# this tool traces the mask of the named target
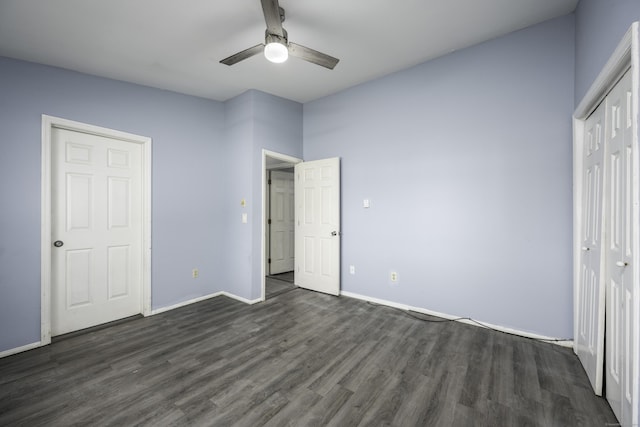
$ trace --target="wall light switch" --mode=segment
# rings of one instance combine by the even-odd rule
[[[355,275],[355,267],[354,265],[350,265],[349,270],[349,271],[351,275]]]
[[[370,200],[368,199],[364,199],[363,202],[363,208],[369,208],[370,206]]]
[[[246,224],[248,221],[248,217],[247,213],[242,213],[242,223]]]

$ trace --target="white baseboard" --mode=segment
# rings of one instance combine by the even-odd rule
[[[549,342],[564,347],[573,348],[573,341],[555,341],[557,338],[545,336],[491,324],[486,322],[477,323],[467,319],[459,319],[460,316],[455,316],[426,309],[425,308],[415,307],[390,301],[358,294],[346,291],[341,291],[340,294],[346,297],[357,299],[395,308],[407,311],[411,311],[419,313],[456,321],[474,326],[487,328],[520,336]],[[156,309],[151,311],[150,315],[155,315],[212,298],[220,296],[225,296],[250,305],[262,302],[261,298],[252,300],[224,291],[214,293],[199,297],[172,305]],[[0,352],[0,358],[30,350],[44,345],[41,341],[14,348]]]
[[[264,301],[260,298],[252,300],[251,300],[229,293],[223,290],[220,294],[236,300],[247,304],[252,305]]]
[[[178,303],[170,306],[162,307],[157,309],[153,309],[149,315],[155,315],[195,303],[219,296],[225,294],[222,292],[217,292],[211,294],[199,297]]]
[[[419,313],[456,321],[470,325],[494,330],[533,339],[544,341],[564,347],[573,348],[573,340],[561,341],[555,341],[560,338],[551,337],[523,331],[496,325],[485,322],[477,322],[467,319],[459,319],[463,316],[456,316],[438,312],[418,307],[414,307],[407,305],[385,300],[358,294],[346,291],[341,291],[340,294],[346,297],[357,299],[391,307],[407,311],[411,311]]]
[[[250,305],[263,301],[260,299],[250,300],[225,291],[220,291],[214,293],[192,299],[185,301],[169,306],[159,308],[151,311],[150,315],[154,315],[158,314],[172,310],[195,303],[203,301],[212,298],[220,296],[225,296]]]
[[[155,315],[185,306],[219,296],[225,296],[250,305],[262,302],[262,299],[258,299],[250,300],[230,293],[225,291],[218,292],[181,302],[173,305],[151,310],[149,316]],[[1,358],[26,351],[49,344],[40,341],[23,346],[10,349],[0,352],[0,358]]]
[[[40,347],[44,345],[42,342],[38,341],[33,343],[18,347],[7,350],[0,352],[0,358],[6,357],[15,354],[34,349]]]

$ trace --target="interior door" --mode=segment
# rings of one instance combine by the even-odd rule
[[[340,163],[339,158],[326,159],[295,164],[295,261],[294,280],[296,285],[304,288],[339,296],[340,288]]]
[[[596,394],[601,395],[602,387],[604,324],[604,312],[602,305],[604,301],[604,288],[601,284],[601,256],[603,200],[602,201],[603,185],[604,139],[605,106],[603,102],[586,121],[583,145],[583,161],[584,169],[582,186],[583,190],[582,211],[584,216],[582,221],[580,267],[580,277],[578,289],[578,302],[580,309],[578,332],[576,339],[576,352],[583,364]]]
[[[606,396],[621,425],[630,425],[632,413],[633,342],[635,338],[635,326],[632,321],[633,271],[633,243],[632,234],[635,226],[632,219],[632,164],[634,153],[631,139],[632,118],[630,73],[628,72],[607,97],[606,129],[607,159],[607,194],[605,200],[607,234],[606,257],[606,365],[605,370]]]
[[[53,128],[52,133],[52,240],[55,246],[52,250],[52,284],[51,319],[52,335],[58,335],[141,313],[142,273],[142,147],[138,144],[68,130]]]
[[[637,273],[634,261],[637,257],[633,236],[636,235],[638,223],[634,220],[633,205],[639,189],[634,185],[634,166],[637,162],[633,141],[633,126],[635,114],[632,101],[632,86],[631,73],[627,72],[621,81],[619,90],[621,95],[623,108],[621,115],[621,123],[623,135],[624,169],[623,175],[624,183],[623,201],[624,205],[622,213],[624,226],[624,250],[622,260],[622,271],[623,299],[621,305],[623,309],[623,340],[622,345],[623,361],[622,404],[622,425],[638,425],[638,420],[633,418],[635,412],[633,402],[638,390],[634,390],[634,378],[638,374],[635,370],[634,353],[638,331],[637,313],[634,312],[634,298],[637,298],[638,289],[634,284]]]
[[[294,248],[294,176],[293,172],[279,171],[271,171],[270,184],[270,258],[270,274],[276,274],[293,271],[295,255]]]

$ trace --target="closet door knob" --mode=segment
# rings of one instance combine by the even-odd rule
[[[618,261],[617,263],[616,261],[616,266],[621,267],[625,267],[629,264],[626,262]]]
[[[582,251],[588,251],[591,249],[588,247],[584,246],[580,249],[582,249]]]

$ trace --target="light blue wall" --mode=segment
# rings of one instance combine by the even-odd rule
[[[152,235],[153,239],[152,270],[152,306],[156,308],[173,304],[223,289],[218,273],[225,268],[225,249],[219,238],[226,232],[224,201],[227,197],[223,138],[224,107],[221,103],[0,57],[0,126],[3,130],[0,146],[0,197],[2,209],[0,215],[0,264],[0,351],[40,341],[40,209],[41,115],[46,114],[151,137],[153,141]],[[200,268],[200,279],[192,279],[190,270],[195,267]]]
[[[481,44],[304,105],[304,160],[338,156],[342,157],[342,290],[531,332],[557,337],[572,337],[572,262],[571,115],[573,108],[574,48],[574,25],[572,14]],[[399,273],[399,283],[393,287],[387,279],[392,268]],[[364,198],[372,200],[369,210],[361,207]],[[356,275],[348,274],[348,265],[355,265]]]
[[[576,19],[576,32],[575,61],[576,65],[575,86],[575,106],[580,102],[599,73],[630,26],[632,22],[640,20],[640,0],[580,0],[575,13]]]
[[[230,291],[236,295],[252,300],[260,298],[262,290],[261,262],[262,226],[262,149],[300,158],[302,154],[302,104],[254,90],[250,90],[226,103],[227,122],[231,116],[236,126],[227,125],[227,132],[232,131],[229,141],[232,151],[229,161],[229,172],[231,215],[229,219],[229,229],[231,234],[227,250],[231,253]],[[248,224],[241,224],[241,216],[244,211],[248,214]],[[243,208],[239,203],[244,198],[248,204]]]
[[[302,104],[252,90],[226,103],[222,103],[0,57],[0,124],[3,129],[2,150],[0,157],[0,194],[3,209],[0,217],[0,326],[0,351],[36,342],[40,336],[40,203],[41,115],[46,114],[151,137],[153,141],[152,178],[152,308],[161,308],[224,290],[249,299],[259,298],[261,290],[260,264],[252,261],[260,259],[261,153],[262,148],[298,157],[302,155]],[[241,224],[241,211],[249,213],[249,224]],[[199,268],[199,279],[191,278],[192,268]],[[239,206],[242,198],[248,200],[246,209]]]
[[[254,128],[252,94],[250,90],[225,103],[225,135],[227,151],[224,180],[220,183],[229,189],[224,203],[227,207],[227,215],[225,219],[226,233],[225,238],[227,263],[220,272],[230,293],[249,299],[251,295],[252,226],[252,221],[242,225],[241,218],[243,212],[249,214],[253,186],[251,163],[253,150]],[[243,198],[247,203],[246,207],[240,206]]]
[[[263,149],[295,157],[302,158],[303,144],[303,105],[299,103],[270,95],[257,91],[252,91],[254,96],[255,140],[253,156],[253,200],[251,216],[253,220],[252,248],[253,260],[251,299],[256,299],[261,296],[262,288],[261,254],[262,236],[262,213],[261,209],[262,187],[262,153]]]

